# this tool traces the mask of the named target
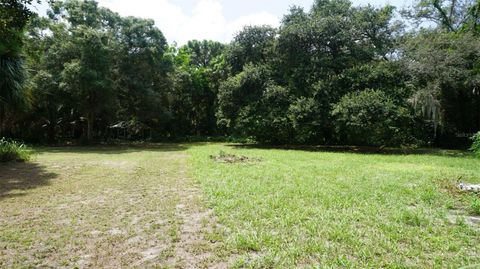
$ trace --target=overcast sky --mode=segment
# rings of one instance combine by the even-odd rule
[[[181,45],[192,39],[209,39],[228,43],[237,32],[245,25],[258,25],[267,24],[277,27],[283,15],[287,13],[290,6],[294,5],[303,7],[308,11],[314,0],[97,0],[101,6],[107,7],[123,16],[132,16],[155,19],[156,24],[166,37],[169,43],[174,41]],[[389,4],[402,8],[410,4],[412,0],[353,0],[354,5],[362,5],[371,4],[377,6]]]

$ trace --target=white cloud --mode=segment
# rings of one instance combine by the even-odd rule
[[[262,12],[253,14],[243,16],[229,23],[226,28],[226,35],[223,40],[231,40],[237,32],[241,30],[244,26],[259,25],[269,25],[274,27],[278,27],[280,23],[279,22],[279,18],[267,12]]]
[[[261,25],[266,24],[274,26],[278,26],[279,22],[279,18],[272,14],[265,11],[242,16],[230,21],[225,18],[220,0],[199,0],[190,11],[178,5],[173,4],[173,0],[99,0],[100,5],[108,8],[124,16],[133,16],[154,19],[156,24],[165,35],[170,43],[174,41],[181,45],[192,39],[209,39],[224,42],[230,41],[236,32],[240,31],[245,25]]]
[[[227,23],[225,17],[223,16],[221,3],[215,0],[201,0],[194,8],[191,16],[187,16],[183,26],[178,33],[176,41],[180,43],[184,43],[190,39],[219,39],[219,35],[224,31],[224,27]],[[168,28],[170,26],[164,26]]]

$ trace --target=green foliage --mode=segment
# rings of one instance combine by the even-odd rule
[[[472,146],[470,148],[471,151],[479,157],[480,157],[480,131],[471,138],[473,141]]]
[[[247,26],[236,35],[231,45],[227,47],[226,56],[227,61],[231,67],[233,74],[236,74],[242,71],[243,67],[248,64],[264,64],[272,58],[276,34],[276,29],[269,26]]]
[[[88,140],[93,140],[93,126],[98,115],[106,109],[113,107],[106,104],[112,100],[112,92],[109,61],[110,61],[109,52],[104,35],[88,27],[79,27],[73,31],[74,35],[71,41],[77,51],[73,51],[74,57],[64,64],[65,68],[62,73],[61,86],[65,91],[69,92],[74,99],[78,101],[78,111],[86,118],[87,124],[87,132],[86,136]]]
[[[451,32],[464,31],[469,31],[478,32],[479,28],[478,27],[480,16],[480,3],[475,0],[464,0],[460,1],[452,0],[416,0],[412,9],[402,11],[405,17],[413,19],[418,24],[427,21],[437,24],[440,29]]]
[[[4,138],[0,138],[0,162],[16,161],[20,161],[22,162],[30,160],[32,152],[31,151],[25,144],[12,140],[8,140]]]
[[[210,68],[215,61],[223,52],[225,45],[221,43],[213,41],[205,40],[201,41],[195,40],[190,41],[179,49],[178,58],[183,60],[179,61],[179,65],[188,65],[193,66],[199,68]]]
[[[320,110],[316,101],[312,98],[299,97],[299,98],[292,102],[291,103],[288,109],[287,115],[291,123],[294,135],[293,139],[295,143],[315,143],[320,141],[315,141],[321,131],[320,125],[322,120],[319,116],[320,114]]]
[[[412,121],[412,117],[407,109],[396,104],[393,99],[381,91],[368,89],[363,91],[347,94],[333,107],[332,114],[336,120],[337,131],[342,140],[350,144],[369,145],[379,146],[388,145],[397,145],[410,142],[408,139]]]
[[[8,56],[11,57],[16,57],[21,53],[23,41],[22,37],[24,29],[27,24],[29,19],[35,14],[29,10],[28,5],[32,3],[32,0],[2,0],[0,3],[0,36],[2,37],[0,40],[0,57]]]
[[[242,128],[237,127],[236,119],[242,109],[245,110],[251,109],[249,105],[258,101],[269,83],[270,72],[266,66],[259,66],[247,65],[242,72],[234,76],[230,77],[220,85],[218,96],[218,111],[217,115],[220,126],[221,125],[232,130],[239,129],[240,132]],[[245,116],[246,111],[242,112]]]
[[[311,85],[355,66],[365,64],[379,57],[385,57],[392,49],[393,34],[395,30],[390,24],[393,14],[393,9],[389,7],[378,9],[370,7],[353,7],[349,1],[337,0],[330,1],[317,1],[309,13],[295,7],[284,17],[282,26],[280,27],[278,41],[278,68],[287,82],[300,94],[305,94]]]
[[[420,227],[425,225],[427,220],[417,212],[415,212],[411,210],[404,210],[401,214],[401,218],[400,218],[403,223],[411,226],[415,226]]]
[[[162,32],[156,28],[152,20],[147,20],[136,18],[129,17],[125,18],[117,18],[116,20],[120,29],[116,39],[110,41],[116,44],[114,52],[117,56],[113,59],[117,61],[118,71],[112,76],[116,83],[113,85],[116,90],[115,98],[118,98],[118,110],[115,116],[120,121],[125,121],[134,120],[142,123],[152,128],[168,122],[169,114],[165,106],[168,97],[165,88],[170,87],[171,82],[169,81],[168,74],[173,68],[173,64],[167,53],[168,48],[166,40]],[[115,65],[113,62],[109,65]]]
[[[235,76],[228,79],[221,86],[219,90],[219,109],[217,115],[220,125],[224,126],[240,136],[252,137],[256,138],[258,142],[279,144],[288,143],[291,139],[291,125],[288,117],[285,113],[288,109],[291,102],[291,95],[287,88],[277,85],[271,78],[271,72],[267,66],[260,66],[246,65],[243,71]]]
[[[96,1],[65,0],[51,2],[48,19],[36,17],[25,7],[30,1],[9,1],[1,2],[10,15],[1,14],[0,22],[15,38],[2,41],[12,54],[0,59],[0,75],[7,78],[0,81],[0,132],[8,132],[8,136],[23,138],[39,142],[54,142],[60,139],[102,140],[119,137],[118,123],[135,121],[142,130],[123,129],[122,137],[132,139],[149,137],[160,140],[173,140],[184,137],[234,136],[251,138],[262,143],[287,144],[346,144],[405,146],[423,142],[439,146],[459,146],[467,140],[456,137],[460,133],[472,133],[480,130],[480,43],[478,35],[479,4],[473,1],[419,1],[418,5],[403,13],[415,21],[432,20],[440,23],[436,28],[405,32],[402,21],[395,21],[395,7],[354,6],[349,0],[317,0],[309,11],[295,6],[285,15],[278,29],[268,26],[247,26],[235,36],[229,45],[207,40],[192,40],[179,47],[175,44],[170,45],[152,20],[122,16],[98,5]]]
[[[480,56],[480,39],[470,34],[459,35],[454,33],[423,32],[408,39],[405,44],[405,55],[403,60],[410,76],[409,85],[415,89],[410,100],[412,105],[416,110],[427,122],[431,122],[434,128],[435,135],[443,135],[438,131],[442,131],[447,134],[456,132],[471,133],[480,129],[480,111],[478,107],[480,103],[480,92],[477,90],[480,86],[478,78],[480,73],[478,68]]]
[[[480,198],[478,198],[478,196],[473,195],[470,199],[470,213],[477,215],[477,216],[480,215]]]
[[[203,136],[214,135],[217,130],[215,114],[216,111],[217,95],[220,82],[224,79],[223,53],[224,45],[218,42],[210,41],[198,41],[194,40],[179,48],[178,53],[174,59],[177,65],[173,75],[172,99],[171,101],[175,111],[173,113],[172,126],[174,134],[178,136],[189,135]]]
[[[26,102],[26,87],[24,86],[24,82],[27,76],[23,61],[21,58],[13,57],[0,57],[0,77],[2,78],[0,81],[0,104],[2,107],[7,106],[16,107],[24,105]]]
[[[4,0],[0,2],[0,96],[0,135],[5,131],[12,131],[10,126],[6,126],[5,122],[11,122],[13,120],[8,118],[8,114],[15,114],[20,106],[24,109],[24,105],[28,103],[28,96],[26,92],[24,84],[27,76],[23,59],[21,55],[23,47],[23,38],[25,27],[34,13],[29,10],[28,5],[32,3],[32,0]]]

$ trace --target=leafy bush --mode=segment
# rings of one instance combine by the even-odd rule
[[[25,144],[15,141],[10,141],[4,138],[0,139],[0,162],[17,161],[24,162],[22,161],[27,161],[30,159],[31,155],[31,151]]]
[[[250,137],[254,138],[256,142],[274,144],[282,144],[290,142],[292,130],[290,121],[285,112],[287,111],[291,102],[291,94],[287,88],[277,85],[271,78],[271,71],[265,66],[259,66],[247,65],[241,73],[229,79],[220,86],[218,103],[219,107],[217,114],[219,126],[226,128],[234,133],[232,134],[242,137]]]
[[[413,120],[412,116],[408,109],[396,104],[393,99],[382,91],[368,89],[363,91],[351,93],[346,95],[333,107],[332,114],[336,121],[336,128],[341,140],[349,144],[375,146],[410,144],[414,140],[411,135]]]
[[[321,116],[321,112],[318,104],[314,98],[300,97],[291,103],[287,113],[288,117],[291,122],[292,127],[294,131],[294,142],[303,144],[304,143],[309,143],[322,142],[320,141],[314,141],[319,135],[321,128],[318,127],[321,126],[323,117]]]
[[[477,134],[472,137],[473,143],[470,149],[472,151],[479,157],[480,157],[480,132],[477,133]]]

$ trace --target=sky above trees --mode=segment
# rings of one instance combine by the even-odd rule
[[[244,0],[240,1],[234,0],[119,0],[99,0],[99,5],[107,7],[123,16],[133,16],[152,19],[165,35],[168,41],[183,45],[189,40],[196,39],[200,40],[207,39],[223,42],[229,42],[237,32],[241,30],[245,25],[260,25],[267,24],[275,27],[279,25],[282,15],[288,11],[289,7],[295,5],[303,7],[308,10],[312,4],[314,0]],[[353,0],[354,5],[364,5],[369,4],[377,6],[388,4],[401,8],[410,5],[411,0]],[[38,7],[40,13],[44,12],[45,7]]]

